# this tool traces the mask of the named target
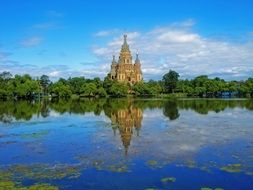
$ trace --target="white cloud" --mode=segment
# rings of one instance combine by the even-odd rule
[[[60,71],[53,71],[49,73],[48,76],[51,77],[59,77],[60,75]]]
[[[157,79],[161,79],[162,75],[170,70],[170,69],[175,70],[184,78],[195,77],[204,74],[212,77],[216,76],[225,78],[226,79],[244,79],[253,75],[253,42],[249,40],[245,42],[236,43],[228,40],[219,40],[209,37],[205,37],[198,33],[193,31],[192,26],[196,23],[192,20],[188,20],[180,23],[175,23],[169,26],[156,28],[146,32],[134,31],[128,34],[128,41],[133,55],[138,48],[142,64],[142,68],[144,75],[144,79],[148,79],[152,78]],[[113,52],[119,52],[123,39],[122,34],[116,34],[105,45],[99,46],[93,46],[92,50],[95,55],[99,58],[101,63],[107,64],[107,68],[105,74],[110,70],[110,62]]]
[[[122,33],[122,31],[118,29],[111,29],[109,30],[102,30],[95,33],[94,34],[95,37],[107,37],[108,36],[117,34]]]
[[[162,42],[164,43],[168,42],[175,43],[182,43],[191,42],[195,42],[199,40],[199,35],[195,34],[190,34],[180,31],[169,31],[166,33],[164,33],[159,36],[158,37],[157,39]]]
[[[32,37],[24,40],[20,43],[22,47],[30,47],[39,45],[43,40],[41,37]]]

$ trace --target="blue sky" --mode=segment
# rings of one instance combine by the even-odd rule
[[[142,63],[142,67],[145,80],[152,79],[161,79],[162,75],[172,69],[180,73],[182,78],[192,78],[203,73],[212,77],[218,76],[229,80],[236,79],[244,79],[253,76],[253,1],[247,0],[189,0],[185,1],[175,0],[138,1],[94,0],[79,1],[75,0],[28,0],[24,1],[16,0],[0,0],[0,72],[7,70],[15,74],[21,74],[28,73],[35,77],[46,73],[53,79],[72,76],[103,77],[109,72],[112,53],[118,54],[124,33],[128,33],[128,39],[133,56],[138,48]]]

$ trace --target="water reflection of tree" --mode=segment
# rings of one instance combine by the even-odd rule
[[[163,114],[171,120],[173,120],[177,119],[180,115],[178,110],[177,101],[169,101],[165,102],[163,110]]]
[[[106,100],[107,99],[84,99],[80,100],[74,100],[70,101],[64,100],[55,100],[50,103],[50,108],[57,112],[62,114],[65,113],[86,114],[85,113],[93,112],[96,115],[100,115],[103,109],[103,105],[105,104]]]
[[[193,110],[201,114],[208,114],[209,111],[220,112],[228,108],[232,109],[237,107],[241,108],[245,108],[249,110],[253,110],[253,100],[231,100],[209,99],[195,99],[173,100],[157,100],[135,99],[83,99],[81,100],[52,100],[54,101],[45,100],[40,102],[18,101],[6,101],[0,102],[0,121],[5,122],[12,122],[14,118],[14,120],[30,120],[34,116],[42,117],[46,117],[50,116],[50,111],[52,110],[61,114],[66,113],[83,114],[92,112],[96,115],[100,115],[104,111],[107,116],[111,118],[111,113],[120,110],[129,109],[129,107],[137,108],[142,111],[148,109],[152,109],[157,108],[162,109],[165,116],[170,118],[171,120],[176,119],[180,116],[179,110],[183,109],[188,110]]]
[[[50,114],[50,110],[48,104],[49,104],[49,100],[45,100],[41,102],[40,107],[41,116],[45,118],[49,116]]]
[[[204,114],[208,114],[209,111],[213,111],[217,113],[218,113],[225,110],[226,108],[230,108],[232,109],[237,107],[241,108],[245,108],[251,110],[253,110],[253,100],[243,100],[245,101],[239,100],[231,100],[211,99],[194,99],[188,100],[190,99],[187,99],[183,100],[177,101],[178,107],[180,109],[184,109],[188,110],[188,109],[196,111],[197,113]]]
[[[19,102],[11,101],[0,102],[0,121],[7,123],[12,122],[13,119],[18,120],[22,120],[20,119],[26,120],[30,120],[34,114],[40,113],[39,112],[39,105],[40,104],[31,102],[23,101],[17,101]]]

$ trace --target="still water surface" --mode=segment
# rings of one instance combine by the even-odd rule
[[[226,100],[210,99],[157,100],[151,99],[100,99],[98,100],[27,102],[23,101],[15,102],[0,102],[0,189],[17,189],[42,186],[46,189],[80,190],[89,189],[118,189],[122,190],[137,189],[188,189],[221,188],[227,190],[249,190],[253,188],[253,101],[245,99]]]

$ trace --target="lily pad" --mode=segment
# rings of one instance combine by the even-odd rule
[[[175,182],[176,180],[176,178],[172,177],[164,177],[166,178],[162,178],[161,181],[161,182],[166,183],[171,182]]]
[[[59,188],[55,186],[45,183],[39,184],[35,184],[31,186],[26,187],[18,185],[17,186],[18,182],[17,184],[11,181],[1,181],[0,184],[0,190],[9,190],[7,189],[14,190],[58,190]]]
[[[220,169],[227,172],[232,172],[233,173],[237,172],[241,172],[242,166],[241,164],[229,164],[229,165],[221,167]]]
[[[118,165],[120,166],[116,165],[110,165],[108,169],[113,172],[124,173],[122,172],[127,172],[127,166],[125,165]]]
[[[204,187],[202,187],[201,190],[212,190],[212,188]]]
[[[151,166],[154,166],[158,164],[159,163],[155,160],[149,160],[148,162],[147,160],[147,164]]]

